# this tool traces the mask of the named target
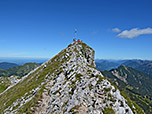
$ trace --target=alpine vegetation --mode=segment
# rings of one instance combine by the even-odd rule
[[[58,114],[71,114],[75,113],[84,114],[108,114],[106,113],[113,114],[144,114],[144,111],[136,104],[127,97],[121,94],[120,90],[115,86],[108,81],[102,74],[102,73],[95,68],[95,63],[94,59],[95,51],[90,47],[84,43],[75,41],[70,45],[65,49],[64,49],[58,54],[54,57],[35,69],[25,76],[16,84],[0,95],[0,112],[7,114],[24,113],[47,114],[57,113]]]

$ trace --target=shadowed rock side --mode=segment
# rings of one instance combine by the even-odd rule
[[[118,114],[129,114],[138,113],[136,106],[134,106],[132,102],[128,101],[121,95],[119,90],[115,87],[107,80],[103,76],[100,71],[96,70],[95,66],[94,55],[95,51],[84,43],[73,42],[75,43],[70,44],[67,48],[63,50],[57,55],[42,65],[29,75],[23,80],[16,85],[17,88],[20,84],[25,83],[30,84],[33,78],[37,84],[24,92],[19,97],[12,101],[9,106],[5,106],[1,111],[8,113],[21,113],[29,111],[30,113],[41,114],[49,114],[54,113],[61,114],[65,113],[66,114],[71,114],[75,113],[84,114],[101,114],[107,112],[111,112],[111,114],[115,113]],[[14,87],[3,94],[7,96],[10,90],[16,88]],[[0,105],[1,106],[3,105],[8,102],[4,102],[5,98]],[[144,113],[143,110],[140,110],[140,113]],[[4,97],[0,96],[0,97],[1,100]],[[16,103],[18,105],[13,105]],[[46,65],[46,68],[43,66]],[[28,79],[28,83],[27,82]]]

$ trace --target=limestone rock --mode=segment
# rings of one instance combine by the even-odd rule
[[[70,44],[67,48],[63,50],[57,55],[34,70],[20,81],[19,83],[25,83],[28,85],[34,78],[39,84],[38,86],[25,93],[22,97],[17,99],[8,107],[3,111],[6,114],[14,113],[18,113],[22,107],[24,107],[26,103],[35,98],[39,91],[44,88],[43,92],[35,105],[30,107],[31,113],[40,114],[38,113],[45,114],[50,114],[54,113],[61,114],[71,114],[75,113],[84,114],[103,114],[104,110],[108,108],[113,111],[117,114],[132,114],[136,111],[132,111],[133,103],[131,108],[128,106],[127,101],[120,93],[120,91],[111,84],[95,67],[95,63],[94,58],[95,51],[84,43],[73,42],[75,43]],[[48,66],[44,69],[44,65]],[[38,80],[41,79],[41,84]],[[43,75],[43,81],[42,79]],[[5,94],[8,92],[4,93]]]

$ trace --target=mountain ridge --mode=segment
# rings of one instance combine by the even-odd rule
[[[0,62],[0,69],[5,69],[5,70],[10,68],[18,66],[18,64],[7,62]]]
[[[133,100],[140,106],[144,109],[147,114],[151,114],[152,112],[152,100],[151,102],[152,94],[152,88],[151,84],[152,80],[151,75],[149,75],[140,71],[136,70],[131,67],[127,67],[124,65],[122,65],[117,68],[109,71],[102,71],[102,72],[106,78],[110,80],[112,83],[116,85],[123,91]]]
[[[0,69],[0,77],[3,76],[9,76],[16,75],[21,77],[27,74],[32,70],[33,70],[40,65],[36,63],[26,63],[26,64],[18,66],[13,67],[5,70],[6,69]]]
[[[0,96],[0,111],[7,113],[24,113],[25,111],[28,113],[60,113],[84,113],[82,114],[89,113],[99,113],[106,112],[107,110],[117,114],[120,113],[125,113],[129,114],[136,113],[144,113],[142,109],[134,104],[135,103],[124,98],[121,94],[121,92],[106,79],[103,76],[100,71],[96,70],[95,65],[94,57],[95,51],[84,43],[74,42],[65,49],[51,59],[41,65],[31,72],[13,87],[8,90],[1,95]],[[16,94],[12,95],[11,93],[16,90]]]
[[[145,73],[149,75],[152,75],[152,61],[148,60],[133,59],[131,60],[109,60],[97,59],[96,62],[96,68],[101,71],[114,69],[122,65],[124,65],[128,67],[131,67],[137,70]]]

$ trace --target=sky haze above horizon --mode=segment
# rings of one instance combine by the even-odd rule
[[[76,28],[77,30],[77,37],[87,44],[95,50],[95,59],[145,59],[152,60],[152,1],[150,0],[63,0],[0,0],[0,57],[14,57],[51,58],[63,49],[73,42],[74,34]]]

